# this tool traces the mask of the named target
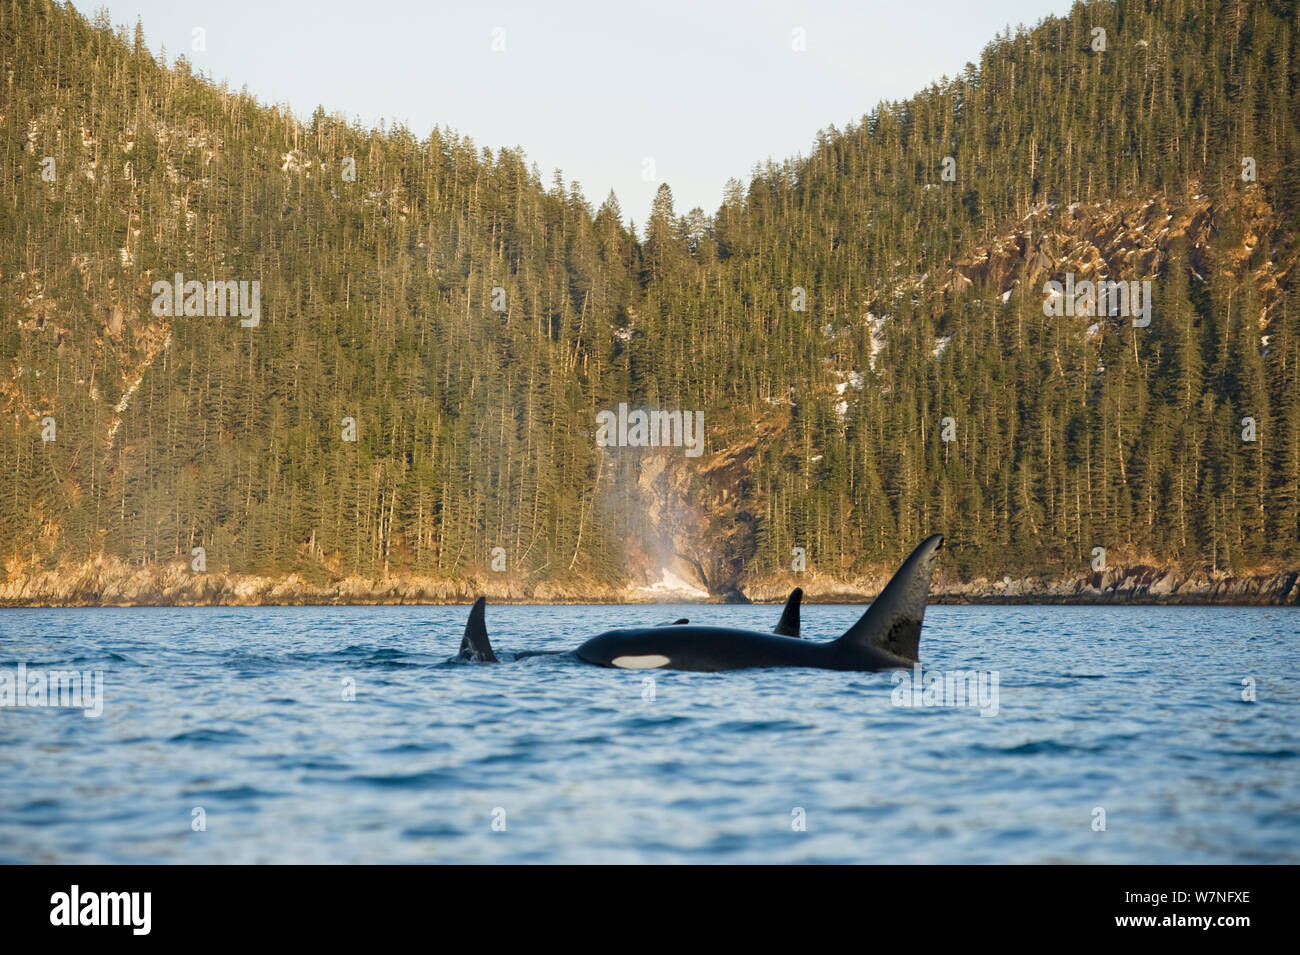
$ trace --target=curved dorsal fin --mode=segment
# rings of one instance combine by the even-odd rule
[[[466,626],[460,650],[459,657],[476,662],[498,662],[490,644],[485,624],[485,597],[479,597],[472,608]]]
[[[924,611],[928,601],[931,578],[944,537],[937,533],[923,541],[912,553],[859,620],[837,641],[851,650],[873,648],[886,653],[906,663],[917,662]]]
[[[780,619],[773,631],[775,634],[797,638],[800,638],[800,605],[803,594],[802,589],[796,587],[789,595]]]

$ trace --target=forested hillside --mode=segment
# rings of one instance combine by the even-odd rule
[[[1295,2],[1082,2],[1067,16],[993,39],[980,58],[903,103],[882,103],[849,128],[824,130],[808,153],[732,183],[714,214],[676,211],[667,183],[638,231],[612,196],[597,208],[574,183],[543,180],[518,151],[483,149],[456,132],[356,127],[323,109],[301,118],[195,75],[183,57],[166,64],[133,32],[41,0],[0,0],[0,562],[0,581],[94,561],[189,567],[199,546],[208,570],[325,582],[345,577],[510,578],[528,595],[541,585],[620,587],[672,568],[719,595],[788,576],[798,547],[810,573],[850,580],[892,563],[932,530],[949,535],[948,569],[964,576],[1088,571],[1098,546],[1116,560],[1238,573],[1300,567],[1300,112]],[[596,414],[619,406],[703,413],[705,450],[600,446]],[[1149,281],[1148,318],[1045,314],[1045,282]],[[257,317],[160,314],[155,282],[259,282]]]

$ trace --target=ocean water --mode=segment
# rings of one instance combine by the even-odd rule
[[[1298,610],[1257,608],[933,607],[928,610],[920,654],[929,673],[975,670],[996,706],[923,705],[891,674],[761,669],[717,674],[605,670],[557,655],[494,665],[453,662],[467,614],[465,607],[0,610],[0,671],[102,670],[102,716],[88,719],[79,709],[29,706],[0,709],[0,861],[81,863],[468,862],[1294,863],[1300,860],[1300,689],[1296,686]],[[608,627],[674,620],[770,629],[780,607],[488,607],[486,621],[497,651],[568,649]],[[804,638],[832,639],[854,620],[862,608],[805,606]]]

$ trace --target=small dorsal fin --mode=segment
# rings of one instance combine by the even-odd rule
[[[789,595],[780,619],[773,631],[775,634],[797,638],[800,638],[800,605],[803,594],[802,589],[796,587]]]
[[[479,597],[472,608],[466,626],[459,654],[461,658],[477,662],[498,662],[491,646],[485,624],[485,597]]]

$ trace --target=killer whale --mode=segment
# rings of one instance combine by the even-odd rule
[[[800,667],[847,671],[876,671],[910,667],[919,661],[919,643],[932,575],[944,537],[936,533],[920,543],[859,620],[837,639],[820,644],[798,638],[798,606],[802,591],[792,593],[775,633],[686,624],[609,630],[590,639],[573,651],[578,659],[594,665],[625,669],[668,669],[709,672],[761,667]],[[480,597],[473,607],[462,644],[462,657],[496,663],[484,624],[484,599]],[[795,635],[780,633],[789,622],[786,615],[791,614]]]
[[[821,644],[780,635],[725,628],[701,626],[675,627],[669,633],[645,628],[612,630],[592,638],[577,649],[577,657],[591,664],[626,669],[671,669],[708,672],[759,667],[801,667],[853,671],[874,671],[909,667],[918,661],[919,642],[932,574],[943,537],[936,534],[920,543],[861,618],[838,639]]]
[[[500,663],[492,648],[487,633],[485,621],[485,597],[479,597],[471,609],[458,655],[460,659],[476,662]],[[772,633],[791,638],[798,639],[800,635],[800,608],[803,592],[801,588],[795,588],[788,597],[777,625]],[[569,651],[524,651],[513,656],[515,660],[534,656],[561,655]],[[677,620],[646,629],[661,630],[667,627],[689,626],[689,619],[682,618]]]

